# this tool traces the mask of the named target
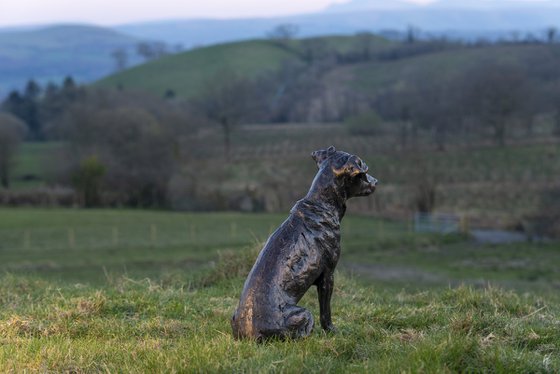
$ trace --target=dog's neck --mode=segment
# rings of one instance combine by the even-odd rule
[[[304,199],[305,200],[313,204],[321,206],[335,214],[339,220],[342,220],[346,210],[346,202],[347,198],[342,190],[336,186],[332,173],[332,170],[326,168],[322,168],[316,175],[308,192]]]

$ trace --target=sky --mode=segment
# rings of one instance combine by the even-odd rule
[[[194,18],[204,17],[217,18],[266,16],[277,16],[320,11],[331,4],[345,2],[349,0],[158,0],[154,1],[140,0],[0,0],[0,27],[54,23],[61,22],[81,23],[82,22],[103,25],[113,25],[141,21],[167,19]],[[405,0],[412,3],[426,3],[432,0]]]

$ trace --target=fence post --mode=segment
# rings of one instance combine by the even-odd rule
[[[113,246],[118,246],[119,240],[119,232],[118,227],[114,226],[113,225],[112,232],[112,240]]]
[[[465,214],[464,213],[461,217],[460,222],[460,229],[463,234],[468,234],[470,230],[469,225],[469,220],[467,215]]]
[[[150,228],[150,232],[151,242],[152,246],[155,246],[157,241],[157,227],[155,224],[151,224]]]
[[[190,227],[190,237],[192,242],[194,243],[196,240],[196,230],[195,225],[191,224]]]
[[[69,248],[74,249],[75,247],[75,233],[73,228],[68,228],[68,242]]]
[[[24,249],[28,250],[29,249],[30,249],[31,238],[31,234],[29,230],[27,230],[24,232],[23,245]]]

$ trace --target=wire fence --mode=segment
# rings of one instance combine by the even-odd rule
[[[216,231],[204,225],[188,224],[183,226],[175,225],[142,224],[134,225],[101,225],[73,227],[58,227],[8,228],[0,229],[0,251],[26,251],[64,249],[100,249],[130,247],[146,248],[151,247],[156,248],[161,247],[203,245],[238,245],[251,240],[249,233],[240,231],[236,222],[231,222],[227,226]]]

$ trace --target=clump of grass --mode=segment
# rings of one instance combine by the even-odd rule
[[[255,259],[257,247],[242,254],[223,253],[220,260],[196,285],[164,284],[147,279],[138,281],[126,278],[101,287],[54,283],[18,276],[7,275],[0,278],[0,299],[6,302],[0,312],[0,372],[39,371],[72,372],[105,371],[146,372],[208,371],[213,372],[247,371],[252,372],[300,371],[341,372],[492,372],[515,373],[560,371],[560,303],[554,298],[544,299],[528,294],[522,295],[493,288],[476,289],[467,286],[423,292],[397,292],[361,285],[351,278],[338,274],[333,300],[333,318],[339,332],[327,335],[317,327],[309,338],[297,341],[259,343],[233,340],[229,323],[246,275]],[[300,302],[318,318],[318,301],[312,288]]]
[[[242,278],[247,276],[258,256],[263,244],[257,243],[248,249],[232,251],[233,250],[219,251],[218,254],[218,261],[212,264],[211,270],[202,275],[198,283],[199,286],[210,286],[220,282],[236,278]]]

